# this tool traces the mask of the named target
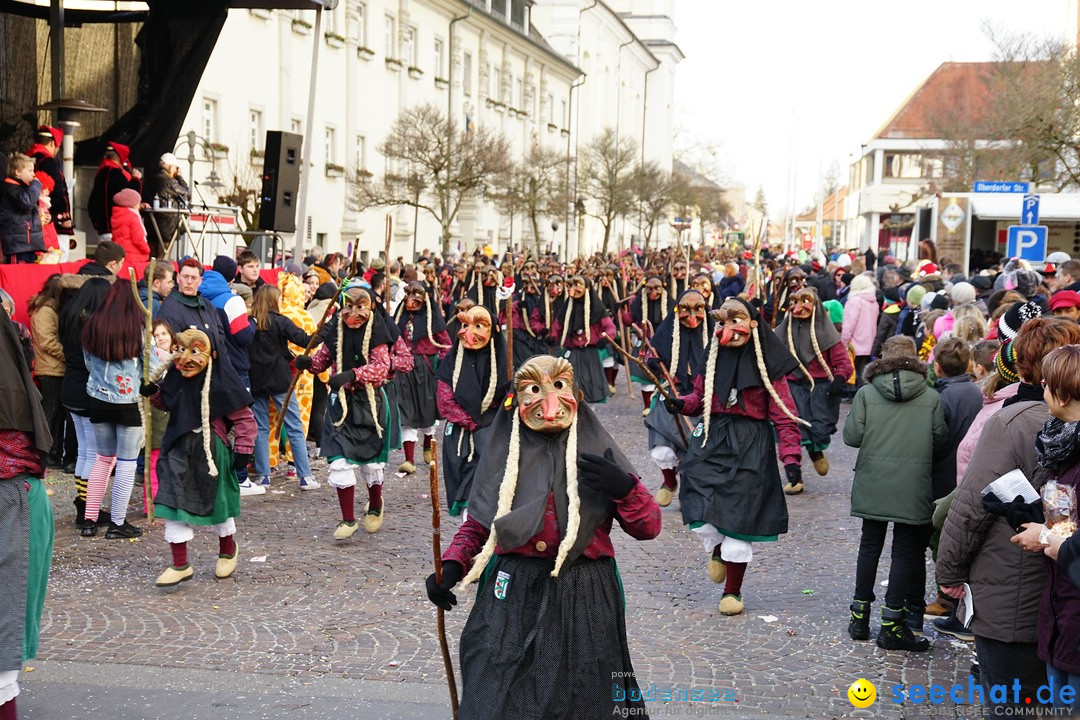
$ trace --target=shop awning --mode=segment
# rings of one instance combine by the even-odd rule
[[[973,193],[968,195],[973,213],[979,219],[988,220],[1020,222],[1021,209],[1024,195],[1019,194]],[[1050,221],[1059,222],[1063,221],[1080,222],[1080,193],[1040,194],[1039,222],[1043,223]]]

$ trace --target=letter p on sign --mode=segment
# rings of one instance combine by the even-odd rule
[[[1048,227],[1041,225],[1013,225],[1008,228],[1006,254],[1011,257],[1018,257],[1026,260],[1040,262],[1045,260],[1047,247]]]

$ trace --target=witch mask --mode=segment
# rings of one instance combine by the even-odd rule
[[[537,432],[553,434],[569,428],[577,415],[578,400],[575,394],[573,369],[567,360],[550,356],[536,356],[525,363],[515,375],[515,390],[518,402],[520,418],[527,427]]]
[[[583,276],[577,275],[579,276],[574,276],[570,279],[568,287],[570,297],[574,299],[582,298],[586,294],[587,288],[587,281]]]
[[[711,280],[707,276],[699,275],[691,282],[691,288],[700,293],[707,301],[711,296],[713,288]]]
[[[176,368],[184,378],[193,378],[204,372],[211,358],[211,346],[209,338],[203,331],[189,327],[176,335],[177,346],[173,354],[173,361]]]
[[[645,288],[647,299],[654,301],[659,300],[662,296],[664,292],[663,282],[658,278],[650,278],[646,283]]]
[[[745,306],[739,301],[732,299],[727,299],[718,310],[713,311],[711,315],[717,323],[715,331],[721,346],[730,347],[740,347],[746,344],[750,339],[750,334],[757,328],[757,322],[752,320]]]
[[[474,306],[457,314],[460,327],[457,333],[460,343],[466,348],[472,350],[478,350],[486,347],[491,337],[492,332],[491,315],[482,307]]]
[[[410,312],[417,312],[422,308],[425,302],[427,294],[423,284],[417,281],[410,281],[406,287],[404,301],[406,310]]]
[[[344,293],[342,316],[343,321],[347,327],[354,329],[360,328],[369,320],[372,310],[372,303],[371,296],[362,288],[351,288]]]
[[[676,311],[680,324],[689,329],[696,329],[705,321],[706,305],[704,297],[698,291],[685,294],[677,306]]]
[[[817,299],[816,293],[811,289],[807,288],[803,288],[791,296],[789,304],[792,316],[798,319],[808,319],[813,315]]]

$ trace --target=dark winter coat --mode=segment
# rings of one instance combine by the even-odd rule
[[[5,258],[23,252],[41,252],[45,250],[45,246],[38,206],[38,200],[42,190],[41,182],[35,178],[27,185],[14,178],[8,177],[0,184],[0,244]]]
[[[844,426],[844,443],[859,448],[851,497],[851,515],[861,518],[910,524],[930,524],[933,510],[931,486],[932,457],[944,447],[947,434],[942,406],[938,393],[926,384],[926,366],[914,358],[902,357],[879,360],[869,364],[865,371],[866,385],[857,392]]]
[[[902,309],[899,304],[893,304],[884,308],[879,316],[876,335],[872,346],[871,355],[875,357],[880,357],[882,345],[886,339],[893,336],[896,332],[900,315]]]
[[[1043,402],[1021,401],[1004,408],[992,416],[983,427],[975,451],[960,483],[941,532],[936,565],[937,582],[943,586],[970,585],[976,610],[971,629],[975,635],[1009,643],[1032,643],[1036,641],[1036,629],[1040,598],[1045,581],[1044,556],[1024,551],[1010,540],[1015,533],[1004,517],[988,513],[981,504],[981,494],[987,485],[1012,470],[1020,469],[1038,491],[1046,481],[1046,472],[1038,465],[1035,439],[1048,417],[1048,408]]]
[[[720,298],[724,299],[737,296],[744,290],[745,282],[741,275],[737,274],[734,276],[724,276],[719,282],[716,287],[716,293]]]
[[[248,349],[252,367],[258,370],[251,374],[251,392],[253,396],[260,397],[282,393],[288,389],[292,377],[290,366],[292,355],[288,348],[288,341],[305,348],[310,340],[310,336],[287,318],[273,311],[269,318],[269,329],[265,330],[256,329],[254,339]]]
[[[932,470],[934,499],[938,499],[950,493],[956,487],[956,459],[957,449],[975,418],[983,407],[983,394],[970,375],[965,374],[960,376],[940,378],[935,383],[935,388],[941,397],[945,420],[948,430],[946,447],[936,458]]]
[[[112,209],[114,204],[113,197],[123,189],[133,189],[141,193],[142,187],[141,181],[116,164],[106,162],[101,165],[95,177],[92,189],[88,199],[88,214],[95,230],[100,234],[111,233]]]
[[[1074,674],[1080,673],[1080,648],[1077,643],[1080,636],[1080,592],[1056,561],[1045,559],[1046,579],[1041,598],[1038,626],[1038,654],[1040,659],[1056,668]],[[1072,465],[1048,477],[1075,489],[1080,485],[1080,462],[1074,451]]]

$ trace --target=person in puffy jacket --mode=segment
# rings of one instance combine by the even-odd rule
[[[856,394],[842,434],[847,445],[859,448],[851,497],[851,514],[863,520],[849,630],[852,639],[869,640],[869,615],[877,569],[889,523],[893,524],[892,561],[877,645],[885,650],[923,651],[930,647],[927,639],[913,636],[912,628],[921,632],[925,605],[925,552],[932,530],[932,487],[931,472],[934,455],[942,450],[948,437],[940,395],[927,384],[927,368],[917,357],[913,340],[904,336],[896,336],[884,342],[881,359],[866,366],[866,384]]]
[[[854,350],[855,358],[856,382],[860,385],[865,382],[864,369],[871,359],[880,311],[876,296],[876,288],[871,277],[863,273],[853,278],[845,307],[841,336],[841,340],[844,345],[850,344]]]
[[[150,250],[146,237],[146,231],[139,213],[141,198],[137,190],[128,188],[118,192],[113,196],[112,219],[111,223],[114,242],[124,248],[126,255],[125,268],[120,275],[127,279],[127,267],[134,267],[138,273],[143,266],[149,262]]]
[[[46,249],[38,206],[38,200],[42,191],[42,184],[34,175],[34,161],[26,155],[14,153],[8,166],[8,175],[0,185],[0,247],[5,263],[35,263],[39,253]]]

